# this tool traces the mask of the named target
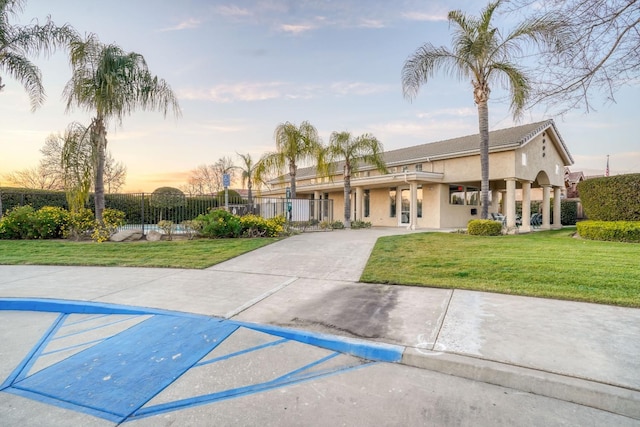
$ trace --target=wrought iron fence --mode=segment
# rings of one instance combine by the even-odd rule
[[[289,199],[269,197],[253,197],[251,201],[241,197],[229,197],[227,201],[223,195],[187,196],[181,193],[165,193],[161,195],[150,193],[129,193],[125,194],[105,194],[105,207],[120,210],[125,213],[125,224],[121,229],[141,229],[145,233],[153,229],[158,230],[158,223],[163,220],[172,221],[176,226],[176,234],[187,232],[180,224],[187,220],[192,220],[202,214],[208,213],[211,209],[226,208],[232,213],[241,216],[252,214],[267,218],[283,216],[287,219],[289,226],[303,231],[321,229],[327,223],[333,222],[333,201],[326,199],[317,200],[309,199]],[[15,207],[30,204],[35,210],[45,206],[57,206],[69,209],[64,192],[30,190],[0,189],[0,205],[3,213]],[[91,195],[87,207],[93,210],[93,195]]]

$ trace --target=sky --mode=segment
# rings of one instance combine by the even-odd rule
[[[325,144],[333,131],[348,131],[355,135],[371,133],[389,150],[477,133],[477,114],[470,83],[440,74],[420,89],[418,96],[410,103],[402,94],[401,69],[408,56],[425,43],[450,46],[451,34],[445,14],[454,8],[475,15],[486,5],[486,1],[396,0],[227,0],[108,0],[27,0],[25,10],[11,22],[27,24],[33,19],[44,20],[48,14],[57,25],[69,23],[82,33],[96,33],[100,40],[143,55],[152,73],[166,80],[176,94],[182,110],[180,119],[160,112],[136,112],[108,128],[108,147],[115,160],[126,164],[128,175],[124,192],[151,191],[162,186],[180,186],[186,183],[191,170],[227,155],[240,164],[236,153],[251,154],[254,159],[274,149],[273,133],[278,124],[288,121],[297,124],[305,120],[316,126]],[[502,89],[493,87],[489,104],[489,130],[553,118],[575,162],[570,168],[588,175],[603,175],[609,154],[610,174],[640,173],[640,85],[623,87],[616,95],[616,103],[595,97],[592,111],[574,110],[558,117],[543,109],[527,111],[521,122],[513,122]],[[61,92],[72,74],[64,51],[32,60],[41,69],[47,96],[44,106],[31,113],[29,100],[20,83],[3,75],[4,90],[0,94],[0,186],[5,184],[3,174],[37,165],[47,135],[61,133],[73,121],[89,124],[91,113],[77,109],[66,112]],[[509,29],[509,17],[496,16],[495,25]]]

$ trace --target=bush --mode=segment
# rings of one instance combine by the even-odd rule
[[[345,228],[343,222],[339,220],[333,221],[335,222],[330,223],[330,228],[333,229],[343,229]]]
[[[195,219],[203,223],[202,235],[206,237],[215,238],[228,238],[239,237],[242,229],[239,217],[230,213],[223,209],[214,209],[205,215],[200,215]]]
[[[171,241],[173,232],[175,229],[174,223],[172,221],[166,220],[162,220],[158,222],[158,226],[164,233],[164,234],[168,236],[168,240]]]
[[[561,203],[561,225],[575,225],[577,221],[577,201],[566,201],[564,199]]]
[[[351,228],[354,229],[371,228],[372,224],[371,222],[368,222],[360,220],[355,220],[351,222]]]
[[[590,220],[577,223],[577,231],[580,236],[586,239],[595,240],[640,243],[640,221],[594,221]]]
[[[35,210],[29,205],[24,206],[17,206],[7,212],[0,221],[0,238],[7,239],[22,239],[33,238],[35,232],[34,228]]]
[[[69,219],[68,226],[64,233],[64,237],[70,238],[74,240],[79,240],[86,236],[93,229],[95,224],[94,215],[92,211],[86,208],[82,208],[75,212],[71,212],[69,215]]]
[[[496,236],[501,235],[502,229],[502,223],[497,221],[489,220],[469,220],[467,227],[467,231],[469,235],[488,236]]]
[[[245,237],[276,237],[280,235],[284,232],[284,225],[286,220],[281,216],[274,217],[269,219],[265,219],[259,216],[253,215],[246,215],[240,218],[240,223],[242,227],[241,235]]]
[[[47,239],[62,238],[65,230],[69,222],[70,216],[68,211],[60,207],[45,206],[34,213],[33,222],[34,238]]]
[[[102,223],[94,221],[93,225],[94,227],[91,236],[93,240],[99,243],[106,241],[125,223],[125,213],[119,210],[107,208],[105,208],[103,212],[103,219]]]
[[[187,220],[180,223],[184,228],[184,230],[187,235],[189,240],[192,240],[196,235],[201,234],[203,227],[203,222],[198,220]]]
[[[608,177],[590,179],[580,182],[577,187],[585,213],[590,220],[603,221],[640,221],[640,174],[630,174]]]

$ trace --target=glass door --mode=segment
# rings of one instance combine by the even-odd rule
[[[410,224],[410,189],[406,188],[401,190],[401,207],[400,224]]]

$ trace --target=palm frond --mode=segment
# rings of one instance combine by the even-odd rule
[[[469,71],[468,66],[465,59],[448,50],[446,47],[436,47],[429,43],[427,43],[416,50],[405,62],[402,71],[402,85],[404,97],[410,100],[414,99],[418,92],[421,86],[431,80],[437,72],[442,71],[446,74],[450,74],[460,78],[467,76]]]

